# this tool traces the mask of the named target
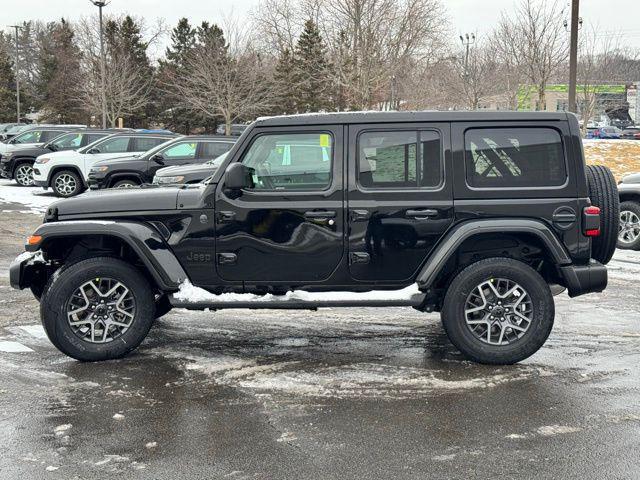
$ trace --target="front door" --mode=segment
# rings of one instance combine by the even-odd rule
[[[254,187],[240,191],[227,191],[222,178],[216,190],[215,208],[216,220],[216,263],[219,276],[226,280],[272,285],[281,282],[291,285],[311,284],[328,279],[341,262],[344,249],[344,196],[342,178],[343,157],[342,144],[342,127],[330,126],[314,126],[279,129],[255,129],[238,161],[252,169]]]
[[[450,124],[432,123],[407,125],[352,125],[349,129],[349,184],[348,189],[349,257],[351,277],[369,283],[392,284],[411,281],[432,249],[453,221],[453,192],[451,180]]]

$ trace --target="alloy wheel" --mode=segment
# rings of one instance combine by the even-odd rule
[[[31,186],[34,184],[33,175],[33,170],[32,166],[27,164],[23,164],[16,169],[15,176],[16,181],[22,186]]]
[[[522,338],[529,328],[533,319],[533,306],[531,298],[525,289],[517,283],[511,280],[503,278],[493,278],[476,286],[467,297],[465,304],[465,322],[470,332],[479,340],[490,345],[509,345]]]
[[[618,238],[619,242],[625,245],[635,243],[640,237],[640,219],[637,214],[629,210],[624,210],[620,212],[620,218]]]
[[[133,295],[128,287],[123,282],[110,278],[96,278],[84,283],[74,291],[67,303],[66,310],[68,323],[75,335],[84,341],[92,343],[108,343],[122,336],[131,326],[136,314],[136,304]]]
[[[54,187],[58,193],[64,196],[68,196],[73,194],[77,188],[77,183],[75,178],[71,175],[66,173],[60,175],[56,178]]]

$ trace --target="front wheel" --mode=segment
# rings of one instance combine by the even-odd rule
[[[139,186],[139,184],[133,180],[132,180],[124,179],[126,180],[121,180],[114,183],[111,188],[119,189],[123,189],[134,188],[138,186]]]
[[[154,295],[147,280],[138,270],[121,260],[110,257],[98,257],[80,261],[65,268],[53,277],[42,298],[41,305],[41,319],[45,330],[52,343],[66,355],[82,361],[96,361],[121,358],[139,346],[146,336],[154,320],[156,311]]]
[[[51,180],[51,186],[56,196],[65,198],[74,196],[80,194],[84,188],[80,176],[75,172],[71,170],[64,170],[56,173]]]
[[[30,163],[20,163],[16,168],[14,172],[14,178],[19,185],[24,186],[34,186],[33,168]]]
[[[553,327],[555,311],[553,298],[549,286],[537,272],[522,262],[507,258],[490,258],[473,263],[458,274],[450,285],[445,297],[442,313],[442,322],[449,339],[461,352],[474,361],[487,364],[513,364],[525,359],[537,352],[547,339]]]

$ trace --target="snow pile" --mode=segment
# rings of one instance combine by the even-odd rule
[[[49,205],[58,199],[49,192],[49,194],[39,187],[22,187],[9,180],[4,179],[0,181],[0,202],[7,203],[20,204],[25,206],[27,211],[31,213],[40,214],[45,212]]]
[[[301,301],[310,302],[333,301],[360,301],[383,300],[410,300],[415,296],[421,294],[416,283],[400,290],[359,292],[319,292],[291,291],[279,296],[268,294],[264,295],[225,293],[216,295],[192,284],[189,280],[185,280],[180,286],[179,291],[173,294],[174,299],[193,303],[204,302],[246,302]]]

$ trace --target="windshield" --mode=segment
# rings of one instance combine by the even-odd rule
[[[54,151],[64,149],[75,149],[80,147],[82,140],[83,133],[66,133],[55,138],[46,145],[46,148],[49,148]]]
[[[213,166],[217,168],[220,167],[223,162],[227,156],[229,152],[226,152],[212,160],[209,161],[204,164],[208,165]]]
[[[17,125],[19,126],[14,126],[10,128],[5,132],[8,134],[16,134],[27,128],[29,128],[29,126],[21,125]]]

